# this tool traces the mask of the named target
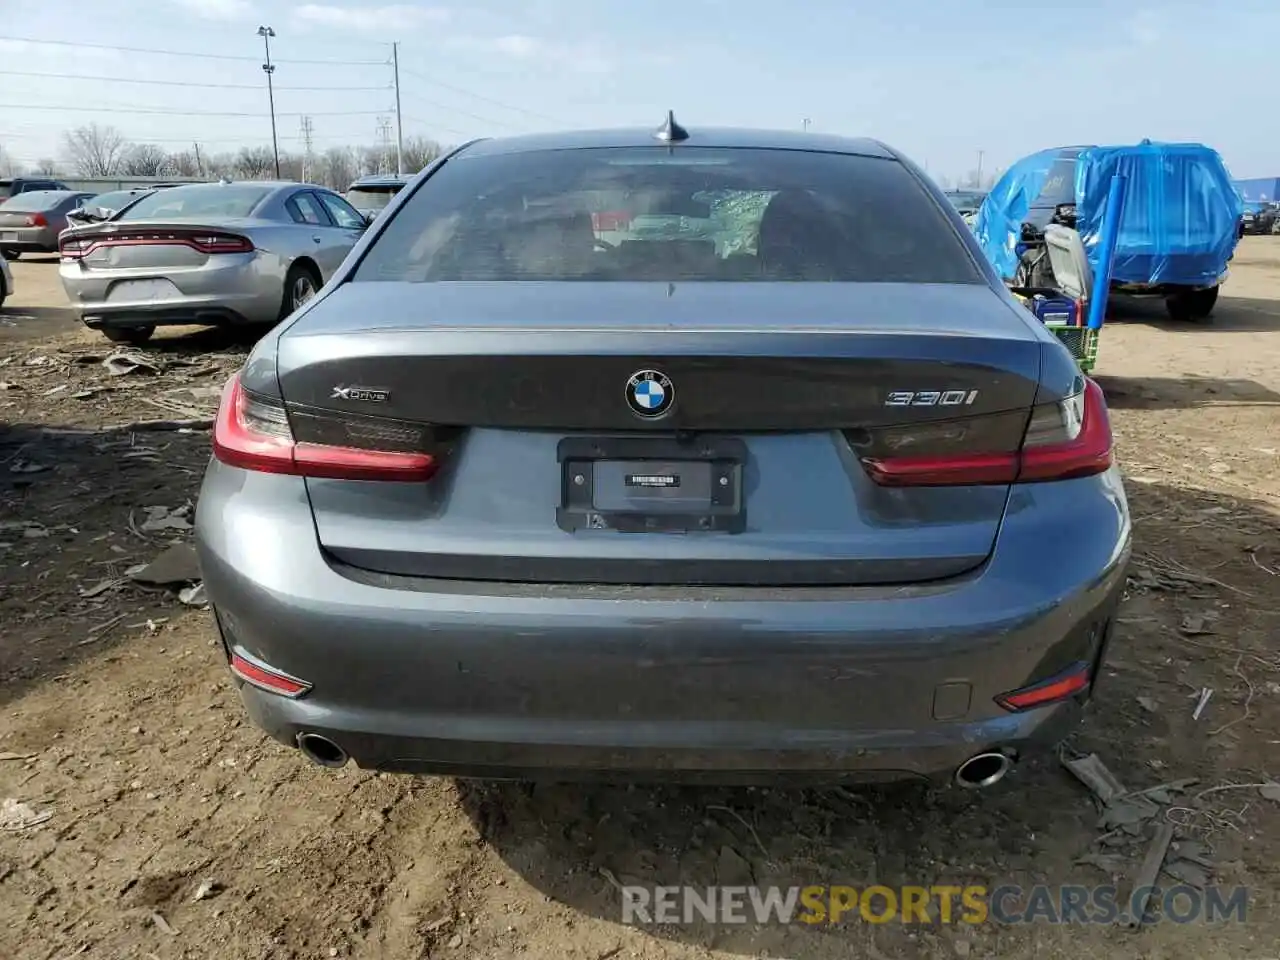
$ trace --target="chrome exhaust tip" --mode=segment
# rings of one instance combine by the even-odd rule
[[[298,747],[307,758],[317,765],[333,768],[343,767],[348,761],[348,756],[337,744],[325,737],[315,733],[300,733],[296,739]]]
[[[1002,780],[1012,767],[1012,759],[1006,754],[997,750],[978,754],[962,763],[956,770],[955,781],[958,786],[967,789],[980,789],[992,786]]]

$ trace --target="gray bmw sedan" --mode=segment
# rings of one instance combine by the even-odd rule
[[[994,785],[1029,748],[1052,745],[1078,721],[1104,659],[1129,553],[1130,521],[1103,395],[1054,336],[1008,294],[946,197],[906,158],[877,141],[771,132],[683,128],[670,119],[663,128],[546,135],[470,142],[425,169],[390,203],[323,291],[262,339],[224,393],[196,519],[200,561],[228,663],[253,722],[319,764],[483,777],[797,782],[941,777],[969,787]]]

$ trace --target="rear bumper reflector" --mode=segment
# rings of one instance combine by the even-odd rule
[[[312,684],[268,666],[238,649],[233,649],[230,661],[230,668],[233,674],[245,682],[265,691],[292,699],[299,699],[311,690]]]
[[[1087,662],[1078,662],[1058,674],[1032,685],[997,696],[994,700],[1004,709],[1015,712],[1036,708],[1067,699],[1083,691],[1089,686],[1091,679],[1091,665]]]

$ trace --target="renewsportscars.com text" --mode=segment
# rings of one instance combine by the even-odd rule
[[[1248,895],[1246,887],[1200,889],[1186,885],[1138,888],[1126,900],[1115,886],[1017,886],[944,885],[891,887],[879,886],[734,887],[622,886],[622,922],[630,924],[754,923],[759,924],[911,923],[1012,924],[1109,924],[1129,922],[1145,906],[1142,923],[1245,922]]]

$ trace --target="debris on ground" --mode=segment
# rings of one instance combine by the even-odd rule
[[[201,579],[198,559],[194,547],[189,544],[182,543],[170,546],[149,563],[129,569],[126,574],[133,581],[144,585],[161,586],[189,585]]]
[[[215,880],[210,878],[204,880],[199,884],[192,897],[193,902],[197,902],[212,898],[222,891],[222,886]]]
[[[22,831],[46,822],[52,818],[52,811],[38,811],[30,805],[15,798],[4,798],[0,803],[0,830],[13,831]]]
[[[169,936],[177,936],[178,932],[175,928],[171,926],[165,918],[160,913],[152,911],[151,916],[152,923],[163,933]]]
[[[1130,897],[1126,902],[1134,904],[1133,914],[1127,918],[1126,925],[1132,929],[1140,928],[1147,913],[1147,908],[1156,882],[1160,874],[1170,845],[1173,839],[1174,829],[1173,824],[1163,823],[1157,827],[1148,847],[1146,855],[1135,879]]]
[[[1193,711],[1192,716],[1192,720],[1199,720],[1208,703],[1214,692],[1212,688],[1206,687],[1201,689],[1198,695],[1199,699]]]
[[[118,377],[141,372],[155,374],[160,373],[160,366],[138,351],[117,351],[101,361],[109,375]]]
[[[180,507],[170,508],[163,506],[151,506],[143,508],[146,516],[139,526],[140,531],[147,533],[154,533],[174,530],[183,532],[190,531],[192,527],[190,520],[193,508],[191,504],[187,503]]]

